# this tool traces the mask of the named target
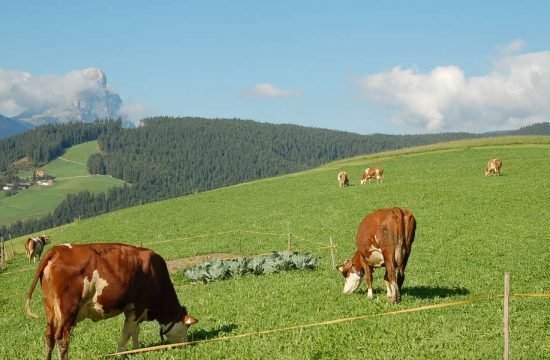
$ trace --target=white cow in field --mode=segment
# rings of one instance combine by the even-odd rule
[[[32,259],[35,263],[37,259],[40,260],[41,255],[45,246],[51,243],[47,235],[42,235],[38,237],[27,238],[24,243],[25,251],[27,256],[29,260],[29,265]]]
[[[487,165],[485,169],[485,176],[487,176],[491,174],[495,175],[500,176],[500,170],[502,165],[502,161],[499,159],[495,158],[488,161]]]
[[[343,171],[342,171],[338,173],[337,178],[338,182],[340,187],[347,186],[349,185],[349,180],[347,172]]]
[[[370,168],[367,168],[363,173],[361,177],[361,184],[365,184],[368,182],[370,183],[370,179],[374,178],[379,182],[383,182],[383,175],[384,171],[382,168],[378,167],[374,167]]]

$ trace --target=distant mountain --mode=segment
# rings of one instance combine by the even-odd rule
[[[33,127],[31,124],[25,122],[20,120],[7,117],[0,115],[0,139],[9,137],[15,134],[23,132]]]
[[[73,98],[66,102],[56,103],[44,109],[36,110],[28,110],[13,118],[20,120],[35,126],[58,123],[79,122],[92,122],[97,119],[114,118],[119,117],[122,101],[119,95],[111,91],[107,85],[107,78],[103,70],[96,68],[89,68],[82,71],[82,77],[89,85],[83,90],[76,93]]]

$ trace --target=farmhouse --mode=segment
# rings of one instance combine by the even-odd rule
[[[37,185],[44,186],[49,186],[53,184],[53,180],[51,179],[47,179],[49,180],[39,180],[35,183],[37,183]]]

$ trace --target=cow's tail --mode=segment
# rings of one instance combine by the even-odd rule
[[[397,228],[396,238],[397,242],[395,250],[395,264],[400,271],[404,271],[412,248],[412,244],[414,240],[416,228],[416,221],[413,215],[409,210],[398,208],[394,209],[394,214],[397,218],[399,226]]]
[[[394,218],[398,224],[395,235],[396,239],[396,244],[394,256],[396,269],[401,269],[404,261],[405,255],[404,233],[405,233],[404,219],[404,215],[403,211],[399,208],[394,208],[393,210]]]
[[[33,282],[29,291],[26,298],[24,306],[24,310],[27,316],[32,319],[37,319],[40,317],[33,313],[30,306],[30,302],[35,288],[38,282],[38,280],[42,278],[44,270],[50,260],[52,256],[52,251],[49,251],[44,257],[39,264],[36,270]]]
[[[412,245],[414,241],[416,229],[416,220],[413,214],[410,211],[406,210],[404,212],[405,238],[405,256],[403,266],[404,267],[406,266],[408,258],[410,254],[412,249]]]

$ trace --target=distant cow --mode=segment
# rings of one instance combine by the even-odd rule
[[[367,168],[363,173],[361,177],[361,184],[364,184],[368,182],[370,183],[371,178],[376,178],[377,182],[382,182],[383,180],[383,175],[384,171],[382,168],[378,167],[374,167],[370,168]]]
[[[415,236],[416,226],[416,221],[412,213],[408,210],[395,207],[388,209],[381,209],[366,215],[359,226],[356,244],[357,250],[352,259],[346,260],[344,264],[337,267],[346,279],[343,292],[349,294],[353,292],[359,287],[362,277],[366,275],[366,280],[369,298],[373,298],[372,285],[372,274],[375,268],[386,267],[386,272],[384,277],[388,296],[394,304],[400,301],[402,287],[405,277],[405,270]]]
[[[73,245],[68,244],[55,246],[47,252],[37,269],[25,303],[25,311],[30,318],[39,318],[30,311],[30,299],[39,279],[41,284],[47,321],[45,336],[46,344],[46,359],[50,359],[53,348],[57,342],[60,359],[68,359],[68,350],[71,331],[77,323],[87,318],[97,322],[124,313],[125,320],[119,345],[119,351],[124,351],[129,338],[132,337],[134,349],[139,347],[139,324],[144,321],[157,321],[160,325],[161,341],[165,334],[170,343],[186,341],[188,327],[197,322],[180,303],[170,279],[166,263],[162,257],[149,249],[114,243],[93,244]]]
[[[337,178],[340,187],[347,186],[349,185],[349,180],[347,172],[343,171],[342,171],[338,173]]]
[[[51,243],[47,235],[42,235],[38,237],[29,238],[25,240],[24,244],[26,255],[29,260],[29,265],[31,262],[32,258],[34,263],[38,259],[39,261],[43,250],[46,245]]]
[[[489,160],[485,169],[485,176],[487,176],[491,174],[500,176],[500,170],[502,165],[502,161],[499,159],[492,159],[490,160]]]

